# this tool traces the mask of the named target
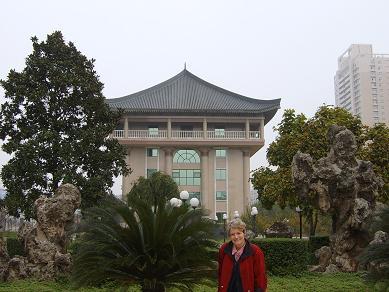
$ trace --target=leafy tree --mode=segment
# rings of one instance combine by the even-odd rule
[[[137,182],[136,181],[131,190],[127,195],[128,198],[135,197],[146,201],[150,204],[155,204],[155,200],[162,200],[166,201],[174,197],[178,197],[179,191],[177,185],[170,176],[161,172],[154,172],[149,179],[142,177],[140,177]]]
[[[359,153],[359,157],[364,160],[371,161],[373,164],[375,172],[381,176],[384,182],[383,190],[379,194],[378,200],[384,203],[389,203],[389,128],[384,124],[376,124],[374,127],[366,129],[366,131],[362,135],[362,140],[364,144],[362,146]]]
[[[363,134],[364,128],[359,118],[353,116],[343,109],[329,106],[321,106],[312,118],[308,119],[302,114],[296,114],[294,110],[290,109],[285,111],[281,123],[273,130],[278,131],[278,135],[275,141],[271,143],[267,151],[267,158],[270,166],[266,168],[260,168],[254,172],[252,180],[254,187],[260,195],[259,199],[264,207],[269,208],[275,203],[283,207],[289,205],[293,207],[300,205],[310,225],[310,235],[314,235],[319,213],[313,207],[312,197],[305,201],[300,201],[293,184],[291,176],[291,165],[294,155],[299,151],[310,154],[315,160],[325,156],[329,150],[329,146],[327,138],[327,131],[331,125],[339,125],[344,126],[351,130],[357,138],[358,145],[362,145],[364,142]]]
[[[307,119],[304,114],[296,115],[295,111],[291,109],[286,109],[283,115],[283,119],[279,125],[273,129],[279,133],[279,134],[276,140],[270,144],[267,153],[267,158],[271,166],[278,167],[289,167],[292,161],[295,154],[303,145],[302,141],[306,139],[305,137],[306,133],[303,127],[306,125]]]
[[[60,31],[47,36],[47,41],[38,42],[36,37],[32,37],[33,51],[26,59],[26,65],[22,72],[10,71],[7,79],[0,82],[5,91],[6,102],[1,106],[0,117],[0,139],[4,140],[2,149],[13,156],[2,169],[1,178],[7,190],[5,202],[10,214],[17,215],[20,211],[24,212],[27,218],[33,216],[31,207],[36,198],[41,195],[50,196],[61,183],[71,182],[81,190],[83,208],[97,204],[110,190],[113,183],[113,176],[128,172],[124,160],[125,152],[115,139],[107,138],[115,127],[120,116],[121,112],[112,112],[106,104],[102,92],[103,86],[94,69],[94,59],[89,60],[77,50],[72,42],[66,44]]]
[[[193,210],[186,205],[179,207],[172,207],[163,195],[156,196],[155,204],[136,195],[128,197],[128,206],[122,203],[102,208],[93,208],[87,214],[87,220],[84,224],[78,250],[75,255],[72,278],[74,283],[78,286],[96,285],[108,280],[114,280],[125,286],[135,282],[140,285],[143,291],[163,291],[167,288],[174,287],[181,291],[191,291],[196,284],[214,285],[214,280],[216,276],[216,242],[210,239],[214,225],[211,220],[204,218],[205,210],[199,209]],[[167,194],[173,181],[170,177],[170,181],[164,179],[159,186],[161,194]],[[152,184],[157,180],[141,179],[150,183],[153,189],[157,186]],[[145,188],[142,193],[148,192],[148,185],[138,183],[138,189],[142,184]]]

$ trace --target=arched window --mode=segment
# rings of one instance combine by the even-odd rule
[[[200,163],[200,158],[198,154],[195,150],[178,150],[175,154],[173,160],[174,163]]]

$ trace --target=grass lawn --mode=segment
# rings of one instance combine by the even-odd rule
[[[347,273],[325,274],[316,274],[309,273],[299,278],[293,277],[271,277],[269,280],[269,291],[318,291],[356,291],[361,292],[366,291],[373,291],[373,289],[364,283],[360,275],[355,273]]]
[[[369,291],[373,291],[373,289],[364,283],[359,274],[351,273],[341,273],[324,275],[307,273],[300,277],[269,277],[269,285],[268,290],[269,292],[288,291],[310,291],[315,292],[342,291],[354,291],[358,292]],[[26,281],[18,281],[10,283],[0,283],[0,291],[3,292],[9,291],[16,292],[35,292],[74,291],[69,283],[41,282],[30,280]],[[119,291],[119,289],[111,286],[112,287],[98,288],[86,288],[77,290],[81,292],[88,292]],[[201,292],[210,292],[216,291],[216,283],[215,288],[199,287],[194,291]],[[130,292],[134,292],[141,291],[136,287],[132,287],[127,290]]]
[[[13,231],[2,231],[4,232],[0,232],[0,238],[17,238],[17,232]]]

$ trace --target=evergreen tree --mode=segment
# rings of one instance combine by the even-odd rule
[[[7,191],[5,203],[11,215],[18,215],[22,210],[28,218],[32,216],[33,202],[41,195],[50,196],[61,183],[72,183],[80,189],[82,196],[82,207],[95,205],[107,194],[109,194],[113,183],[113,176],[128,172],[124,159],[125,154],[123,149],[116,140],[108,137],[115,127],[121,114],[110,110],[102,93],[103,86],[94,68],[94,59],[90,60],[79,52],[73,43],[65,43],[61,32],[55,32],[48,36],[46,41],[39,42],[36,37],[32,37],[33,51],[26,59],[25,67],[22,72],[10,71],[6,80],[1,80],[0,85],[4,88],[6,101],[0,108],[0,137],[4,142],[2,148],[6,153],[11,154],[11,158],[1,171],[1,178]]]
[[[171,176],[158,171],[152,174],[149,178],[141,177],[135,182],[130,191],[127,195],[129,202],[133,196],[148,202],[150,204],[155,204],[155,200],[162,200],[167,201],[172,198],[179,196],[179,191],[176,183],[173,181]]]

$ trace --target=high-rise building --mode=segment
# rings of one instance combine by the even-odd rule
[[[132,169],[132,173],[123,177],[122,192],[124,199],[136,180],[141,176],[147,177],[156,171],[162,171],[172,176],[181,190],[187,190],[192,197],[198,197],[202,205],[211,211],[211,217],[217,216],[221,218],[224,212],[231,216],[236,209],[241,215],[250,200],[250,185],[249,181],[250,157],[264,145],[264,127],[272,118],[280,107],[280,100],[260,100],[247,97],[225,90],[201,79],[185,69],[170,79],[145,90],[124,97],[106,100],[110,108],[122,108],[124,113],[120,124],[113,134],[127,150],[127,165]]]
[[[4,188],[0,185],[0,199],[4,199],[4,198],[6,194],[6,192]]]
[[[371,126],[377,123],[384,123],[389,124],[389,54],[373,54],[372,45],[366,44],[352,44],[338,59],[338,68],[334,78],[336,106],[341,107],[353,114],[359,116],[364,124]]]
[[[5,197],[6,193],[6,192],[2,184],[1,178],[0,180],[0,199],[3,199]]]

